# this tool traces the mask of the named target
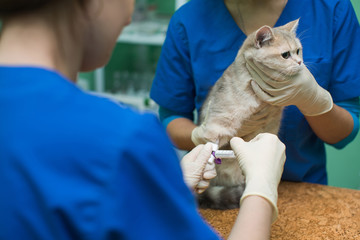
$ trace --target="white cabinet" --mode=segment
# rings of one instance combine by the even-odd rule
[[[100,94],[121,102],[131,105],[141,110],[146,109],[156,110],[156,105],[149,97],[149,91],[154,75],[154,67],[157,61],[158,60],[153,60],[151,70],[132,72],[125,70],[114,72],[109,75],[105,68],[100,68],[94,71],[94,89],[96,94]],[[145,61],[143,55],[148,54],[146,49],[150,46],[155,46],[160,49],[165,39],[168,24],[170,20],[170,15],[166,17],[153,15],[155,11],[149,12],[149,6],[146,6],[146,0],[137,0],[132,23],[123,29],[122,33],[117,40],[117,45],[132,46],[130,47],[136,46],[135,54],[140,57],[134,61],[137,62]],[[122,85],[122,90],[119,92],[117,86],[113,87],[110,91],[106,81],[116,81],[114,85]],[[174,9],[178,8],[188,0],[175,0],[174,3],[175,4]],[[128,82],[135,84],[140,82],[144,89],[139,91],[139,84],[135,87]],[[85,81],[79,81],[79,85],[85,86]],[[124,91],[124,87],[129,89]],[[121,53],[113,53],[115,54],[122,54]]]

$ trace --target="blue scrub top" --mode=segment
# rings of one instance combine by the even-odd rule
[[[194,109],[199,111],[210,89],[228,66],[233,62],[240,47],[246,37],[234,21],[222,0],[191,0],[174,14],[170,22],[167,34],[158,65],[156,74],[151,91],[151,96],[162,108],[181,116],[190,116]],[[359,59],[360,45],[356,39],[360,39],[360,28],[350,1],[346,0],[289,0],[275,26],[281,26],[293,20],[300,18],[297,34],[303,45],[304,62],[312,73],[319,84],[330,92],[335,103],[350,100],[355,101],[354,130],[351,136],[353,140],[358,130],[358,97],[360,93],[360,63]],[[316,136],[299,110],[294,106],[288,106],[285,110],[279,135],[281,140],[287,145],[287,158],[283,175],[283,180],[300,181],[327,184],[326,161],[324,143]]]
[[[178,159],[162,126],[153,114],[140,114],[107,99],[87,94],[56,72],[38,68],[18,67],[0,67],[0,218],[0,239],[22,240],[81,239],[218,239],[217,235],[204,222],[197,212],[194,197],[184,182]]]

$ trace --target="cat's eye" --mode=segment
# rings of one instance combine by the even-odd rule
[[[290,56],[290,52],[288,51],[281,54],[281,55],[284,59],[288,59]]]
[[[299,55],[300,51],[300,49],[297,49],[297,50],[296,54]]]

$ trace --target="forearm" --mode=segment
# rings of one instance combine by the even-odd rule
[[[272,219],[272,205],[268,201],[263,198],[259,196],[247,196],[243,201],[238,215],[235,223],[232,229],[228,239],[235,240],[239,239],[244,240],[244,239],[255,240],[259,240],[270,239],[270,234]]]
[[[174,145],[178,148],[184,150],[190,150],[194,148],[195,147],[194,143],[191,140],[191,135],[192,131],[196,126],[190,119],[184,118],[177,118],[173,120],[167,125],[167,131]]]
[[[317,136],[325,142],[329,144],[334,144],[344,139],[352,132],[354,125],[353,119],[350,113],[346,110],[338,105],[334,104],[333,108],[328,112],[324,114],[317,116],[305,116],[310,126]]]

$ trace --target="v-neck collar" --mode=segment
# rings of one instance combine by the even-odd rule
[[[236,32],[237,34],[243,38],[246,38],[247,36],[240,28],[236,23],[226,6],[224,0],[217,0],[219,3],[219,8],[223,13],[227,21],[225,21],[229,24],[229,28],[231,28],[231,30]],[[275,27],[281,26],[285,24],[291,20],[288,20],[289,16],[288,12],[291,10],[292,0],[288,0],[288,1],[279,17],[276,22],[274,26]]]

